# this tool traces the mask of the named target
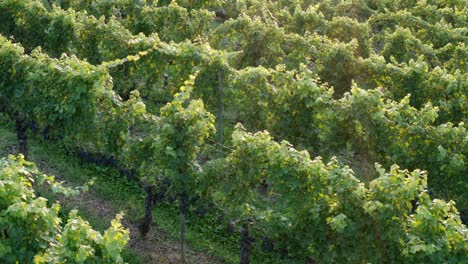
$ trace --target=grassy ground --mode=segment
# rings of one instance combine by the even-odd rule
[[[125,253],[125,258],[127,262],[136,264],[141,263],[179,263],[179,245],[177,241],[178,231],[178,214],[175,206],[167,203],[159,205],[153,211],[155,222],[150,232],[145,239],[141,238],[136,227],[143,216],[143,205],[144,195],[136,182],[129,182],[114,169],[90,164],[81,164],[77,158],[67,156],[61,147],[57,144],[45,141],[37,137],[33,137],[29,140],[30,160],[36,163],[39,169],[45,173],[51,175],[71,186],[77,186],[82,185],[94,178],[95,182],[88,193],[83,194],[72,200],[61,200],[64,210],[78,209],[82,217],[90,222],[96,229],[101,231],[107,228],[115,215],[121,211],[125,212],[124,225],[131,231],[131,240]],[[187,254],[188,263],[239,263],[238,234],[227,234],[224,226],[220,225],[213,216],[200,217],[192,213],[187,216],[187,227],[186,234],[189,247]],[[0,156],[17,153],[16,137],[11,123],[0,120]],[[251,263],[293,263],[288,260],[282,260],[275,254],[262,252],[259,245],[255,245]]]

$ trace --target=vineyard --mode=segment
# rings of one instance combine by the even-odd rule
[[[115,187],[130,197],[142,197],[130,212],[137,212],[137,231],[147,249],[153,246],[146,236],[167,225],[166,216],[174,220],[167,230],[176,230],[179,248],[176,263],[196,263],[187,254],[200,235],[223,241],[235,240],[234,245],[201,245],[199,250],[216,257],[216,263],[468,263],[468,10],[466,0],[159,0],[0,0],[0,129],[15,131],[14,151],[9,154],[0,133],[0,148],[5,157],[0,159],[0,263],[162,263],[154,260],[139,261],[126,251],[132,236],[125,226],[126,213],[118,214],[107,229],[96,230],[78,210],[64,210],[60,204],[100,184],[99,172],[115,171]],[[97,167],[95,181],[71,187],[41,172],[41,161],[34,165],[31,142],[39,141],[58,147],[70,161]],[[202,231],[193,236],[193,226]]]

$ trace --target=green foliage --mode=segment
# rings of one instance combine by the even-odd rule
[[[151,1],[140,0],[136,1],[132,0],[104,1],[67,0],[50,1],[65,10],[70,8],[77,11],[85,11],[97,18],[103,17],[106,22],[116,19],[134,34],[143,33],[146,35],[157,33],[162,40],[180,42],[187,39],[193,39],[206,35],[214,19],[214,13],[204,9],[199,10],[190,8],[185,8],[185,3],[173,1],[169,4],[160,6],[162,1],[153,1],[156,3],[151,3]]]
[[[365,74],[372,76],[372,80],[376,85],[386,87],[391,93],[395,100],[400,100],[410,94],[410,104],[417,108],[422,108],[428,101],[439,108],[438,124],[449,122],[456,123],[466,120],[468,102],[466,92],[468,88],[467,83],[467,75],[460,70],[451,71],[438,67],[431,69],[428,64],[420,59],[415,60],[411,60],[407,63],[386,64],[381,57],[371,57],[365,61]]]
[[[215,131],[214,124],[214,116],[205,110],[202,101],[198,100],[190,100],[190,96],[195,78],[193,75],[181,88],[180,93],[175,95],[175,99],[170,103],[161,109],[161,126],[158,132],[158,137],[155,143],[155,147],[161,168],[165,170],[165,175],[169,177],[177,190],[184,192],[190,191],[197,181],[195,177],[198,171],[196,159],[202,145],[209,136]]]
[[[109,100],[114,94],[108,84],[109,77],[105,71],[80,60],[73,56],[59,59],[53,59],[42,53],[37,49],[30,55],[24,55],[21,47],[0,36],[1,47],[0,55],[2,62],[0,96],[5,112],[12,117],[18,114],[27,122],[35,121],[44,127],[49,126],[55,134],[64,137],[83,133],[89,136],[91,131],[88,129],[96,118],[99,106],[98,99]]]
[[[452,262],[462,262],[467,260],[466,227],[462,225],[458,214],[452,202],[447,203],[437,199],[431,201],[427,193],[427,174],[418,170],[411,173],[394,165],[388,173],[380,165],[376,165],[376,169],[380,176],[367,187],[357,179],[349,168],[340,166],[334,158],[326,165],[318,158],[312,160],[306,151],[296,151],[288,142],[276,143],[267,132],[251,134],[238,129],[233,136],[234,150],[228,157],[212,164],[208,176],[216,185],[213,197],[216,203],[226,210],[234,221],[248,217],[253,219],[266,230],[268,236],[275,238],[277,242],[288,244],[289,255],[307,256],[320,262],[328,263],[345,262],[374,262],[384,259],[397,262],[415,262],[422,261],[435,262],[445,260]],[[428,221],[421,220],[428,216]]]
[[[462,262],[466,256],[466,230],[460,227],[453,202],[431,201],[426,193],[426,174],[416,169],[428,170],[428,185],[436,197],[454,199],[464,209],[467,205],[467,98],[467,10],[463,1],[312,0],[170,1],[6,0],[0,2],[0,41],[0,110],[9,116],[50,128],[54,136],[69,147],[111,156],[127,169],[136,169],[145,183],[158,185],[162,179],[170,179],[172,192],[181,198],[185,194],[213,197],[220,208],[234,221],[252,220],[258,234],[274,238],[276,250],[297,258],[309,258],[323,262],[377,262],[384,258],[394,262]],[[338,155],[327,164],[291,147],[286,141],[275,143],[273,137],[291,142],[299,149],[327,157]],[[223,140],[239,121],[250,131],[271,131],[249,134],[238,129],[230,140]],[[214,118],[209,112],[217,113],[220,131],[216,145],[211,142]],[[344,164],[350,164],[360,179],[371,183],[366,188]],[[371,165],[377,162],[391,168],[390,173]],[[407,204],[417,197],[419,202],[416,211]],[[400,170],[393,163],[415,172]],[[89,238],[81,242],[89,246]]]
[[[357,47],[357,42],[352,42],[348,44],[340,44],[331,47],[318,59],[319,65],[319,75],[324,81],[329,83],[332,86],[336,88],[337,95],[340,96],[350,90],[353,78],[355,78],[360,69],[359,61],[354,56],[354,51]]]
[[[425,169],[434,176],[430,181],[430,188],[443,194],[445,184],[450,184],[453,193],[462,197],[459,201],[464,203],[467,199],[462,190],[466,188],[466,182],[463,178],[467,154],[466,149],[467,140],[465,124],[461,122],[457,127],[450,123],[438,126],[432,125],[437,117],[438,109],[429,104],[418,110],[409,104],[411,98],[407,97],[400,101],[384,100],[382,91],[367,91],[354,87],[351,94],[349,94],[340,101],[339,119],[331,122],[333,127],[335,122],[342,123],[341,130],[335,130],[335,136],[331,137],[330,145],[337,138],[341,138],[340,142],[350,147],[363,159],[368,159],[371,163],[379,161],[389,165],[396,163],[407,168],[414,169],[421,167]],[[450,154],[446,156],[444,150],[447,150]],[[351,132],[346,132],[349,128]]]
[[[44,175],[39,172],[33,163],[26,162],[22,156],[10,156],[0,160],[0,234],[1,238],[0,245],[0,260],[4,263],[60,263],[86,263],[90,262],[109,263],[124,263],[120,254],[129,239],[128,231],[123,228],[120,223],[122,216],[118,215],[116,219],[112,221],[111,227],[102,234],[96,231],[85,221],[78,216],[76,211],[71,211],[66,220],[59,217],[61,206],[57,203],[50,204],[44,197],[37,197],[33,188],[36,185],[41,185],[45,182],[50,185],[53,191],[66,195],[77,194],[77,190],[66,188],[54,181],[53,177]]]
[[[129,135],[126,151],[126,159],[130,166],[138,165],[143,178],[150,184],[159,184],[162,178],[169,178],[176,194],[185,193],[189,194],[197,184],[197,178],[200,168],[196,160],[202,146],[210,135],[215,132],[214,123],[214,116],[206,111],[201,100],[191,100],[192,93],[195,76],[191,76],[180,89],[180,93],[176,94],[174,100],[162,108],[159,118],[145,113],[143,108],[141,114],[142,118],[136,124],[140,127]]]

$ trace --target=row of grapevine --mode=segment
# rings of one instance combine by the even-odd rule
[[[97,18],[104,17],[107,21],[112,17],[116,18],[124,27],[128,29],[134,34],[143,33],[147,35],[157,32],[162,41],[168,41],[181,42],[188,39],[193,40],[208,34],[215,19],[214,13],[204,9],[188,9],[181,6],[175,2],[165,5],[161,4],[162,0],[152,4],[141,1],[120,0],[116,1],[95,1],[91,2],[87,1],[76,0],[66,1],[61,0],[57,1],[50,1],[52,5],[51,9],[56,5],[65,10],[70,9],[77,11],[86,11]]]
[[[379,177],[371,182],[368,188],[355,177],[353,171],[342,165],[335,159],[326,164],[319,158],[311,159],[307,151],[297,151],[286,141],[276,143],[267,132],[248,133],[240,126],[233,134],[234,149],[227,157],[210,163],[204,177],[216,203],[225,210],[230,219],[242,224],[244,232],[248,236],[248,229],[259,225],[274,240],[277,247],[287,247],[289,254],[321,263],[350,263],[386,261],[400,263],[437,263],[446,262],[461,263],[467,260],[466,227],[461,224],[453,202],[448,203],[436,199],[431,201],[427,192],[427,174],[418,170],[411,172],[399,169],[395,164],[388,172],[377,164],[376,169]]]
[[[40,173],[33,163],[28,162],[21,156],[10,156],[0,159],[0,257],[1,263],[124,263],[121,252],[129,240],[128,230],[124,229],[120,222],[122,215],[118,215],[112,222],[111,226],[103,234],[95,230],[87,222],[77,215],[77,211],[72,211],[65,217],[61,217],[61,207],[57,202],[49,201],[45,198],[36,196],[33,186],[48,185],[56,193],[68,196],[78,194],[80,190],[64,187],[55,181],[53,177]]]
[[[209,43],[215,47],[234,48],[251,54],[256,50],[275,59],[273,55],[281,51],[271,43],[277,44],[296,38],[305,38],[307,32],[327,36],[347,43],[356,38],[359,45],[356,55],[366,58],[372,51],[384,55],[388,62],[393,55],[400,63],[408,55],[415,59],[421,54],[434,65],[442,66],[447,59],[448,55],[456,50],[463,52],[466,39],[466,21],[461,2],[445,6],[441,3],[420,3],[412,2],[406,5],[395,3],[392,7],[389,2],[367,1],[316,1],[315,5],[310,1],[228,1],[227,3],[219,1],[211,1],[202,5],[193,2],[173,1],[169,4],[141,2],[137,3],[128,0],[108,2],[87,3],[79,1],[56,1],[59,6],[76,10],[85,10],[96,17],[115,18],[134,33],[142,32],[146,34],[156,33],[165,41],[173,40],[177,42],[208,36]],[[148,20],[171,21],[174,15],[178,18],[176,24],[168,25],[161,22],[147,22],[149,11],[151,14]],[[219,18],[234,18],[223,23],[212,23],[215,15]],[[195,28],[201,29],[199,33],[183,34],[184,30]],[[134,25],[150,24],[141,29]],[[257,59],[246,56],[252,63]],[[232,38],[232,33],[243,37]],[[388,45],[383,49],[379,46],[383,43]],[[174,26],[178,30],[166,30]],[[239,13],[234,14],[228,10],[235,10]],[[239,41],[248,41],[239,46]],[[208,12],[202,15],[196,12]],[[200,20],[205,21],[202,26]],[[260,45],[267,49],[260,49]]]
[[[107,72],[80,60],[75,57],[56,59],[51,58],[37,50],[30,55],[25,55],[23,49],[20,45],[12,43],[0,35],[1,81],[1,91],[0,96],[3,112],[16,121],[16,126],[19,139],[25,141],[26,130],[33,121],[39,126],[50,129],[62,137],[66,137],[70,135],[83,134],[89,135],[94,132],[88,128],[92,127],[98,112],[98,99],[106,100],[106,98],[112,100],[114,93],[107,83],[109,79]],[[21,151],[26,154],[24,146]]]

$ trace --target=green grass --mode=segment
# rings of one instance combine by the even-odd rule
[[[29,143],[30,158],[45,173],[58,176],[69,185],[78,186],[82,185],[94,178],[94,183],[91,190],[96,197],[110,203],[114,212],[124,211],[130,221],[136,224],[143,216],[144,194],[136,182],[128,182],[125,177],[121,177],[115,169],[91,164],[81,164],[77,158],[68,156],[60,145],[43,140],[38,137],[31,137]],[[187,217],[186,240],[191,248],[204,251],[218,257],[228,263],[238,263],[239,257],[238,234],[226,234],[225,226],[217,223],[215,216],[209,215],[202,217],[190,213]],[[166,203],[155,206],[153,213],[155,223],[161,230],[174,239],[178,238],[178,212],[176,206]],[[75,208],[79,210],[79,214],[98,230],[105,230],[109,225],[108,219],[103,219],[95,214],[97,208],[90,208],[77,202],[73,202],[63,208],[65,212]],[[4,156],[16,148],[16,136],[13,131],[13,125],[5,121],[0,121],[0,154]],[[275,254],[262,252],[259,245],[255,242],[252,254],[252,263],[285,263]],[[145,263],[136,253],[129,249],[124,254],[126,261],[133,264]],[[287,263],[294,263],[288,259]]]

